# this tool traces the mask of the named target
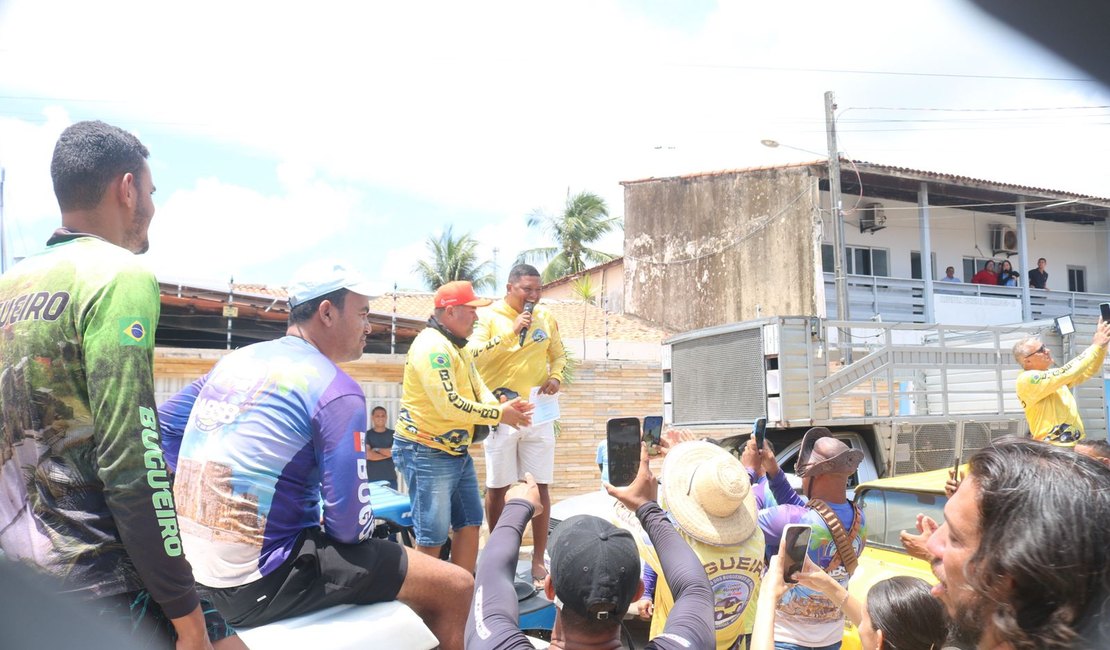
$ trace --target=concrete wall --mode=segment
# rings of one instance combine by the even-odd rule
[[[774,315],[805,315],[822,313],[824,296],[823,287],[817,280],[820,263],[817,178],[806,167],[664,179],[626,184],[625,191],[625,311],[680,331]]]
[[[623,313],[624,285],[624,269],[623,262],[594,269],[584,273],[589,276],[593,287],[597,294],[595,304],[614,313]],[[543,297],[547,299],[575,301],[581,299],[574,291],[574,281],[565,281],[552,286],[544,287]]]

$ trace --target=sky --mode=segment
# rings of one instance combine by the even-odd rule
[[[501,282],[519,251],[552,244],[543,231],[526,226],[530,212],[559,213],[569,192],[592,191],[607,200],[611,215],[624,217],[622,181],[813,160],[827,155],[823,94],[835,92],[839,152],[853,159],[1109,197],[1105,155],[1110,149],[1110,90],[963,1],[818,3],[686,0],[601,0],[550,2],[293,2],[249,0],[189,2],[0,0],[0,165],[5,171],[3,212],[9,260],[39,250],[60,219],[48,172],[53,146],[62,129],[80,119],[101,119],[134,132],[150,149],[157,207],[145,261],[160,279],[218,287],[234,282],[286,285],[297,266],[322,257],[343,259],[366,274],[380,291],[424,289],[412,267],[427,256],[426,240],[449,227],[478,239],[481,259],[496,261]],[[618,230],[595,247],[621,254],[623,235]]]

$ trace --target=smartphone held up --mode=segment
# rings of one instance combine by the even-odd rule
[[[639,471],[641,443],[641,423],[639,418],[615,418],[608,420],[606,428],[607,442],[608,474],[610,484],[617,487],[630,485]]]
[[[809,525],[797,524],[790,524],[783,531],[785,557],[783,559],[783,581],[792,585],[798,581],[791,576],[802,570],[809,545],[812,529]]]

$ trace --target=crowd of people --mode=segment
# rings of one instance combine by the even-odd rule
[[[952,476],[944,523],[922,521],[906,549],[932,563],[938,586],[901,578],[878,583],[861,602],[846,591],[868,537],[865,513],[848,499],[847,486],[863,457],[820,426],[805,433],[796,465],[801,494],[791,488],[770,446],[749,441],[738,458],[715,444],[668,431],[660,485],[642,449],[638,474],[629,486],[603,486],[623,506],[608,520],[586,514],[566,520],[547,538],[555,444],[552,420],[534,418],[534,396],[557,396],[567,357],[555,318],[539,303],[541,274],[528,264],[513,267],[501,301],[478,298],[469,282],[449,282],[435,291],[433,314],[408,351],[399,414],[391,431],[384,408],[369,412],[360,385],[338,365],[359,358],[367,342],[370,286],[344,263],[317,262],[298,270],[288,292],[290,315],[285,337],[237,349],[159,407],[154,403],[153,336],[159,314],[159,285],[133,257],[146,250],[155,189],[144,145],[131,134],[101,122],[79,122],[62,132],[50,168],[63,220],[44,250],[0,277],[2,442],[0,449],[0,570],[12,576],[7,560],[20,561],[51,577],[51,589],[81,596],[90,630],[127,630],[134,647],[245,648],[234,628],[264,625],[336,605],[403,601],[423,619],[443,648],[532,648],[519,626],[513,574],[526,524],[533,521],[532,579],[556,605],[553,648],[617,648],[624,618],[630,611],[652,620],[650,648],[741,650],[751,648],[838,648],[846,619],[858,626],[865,649],[938,649],[948,641],[981,648],[1102,648],[1110,645],[1110,446],[1086,438],[1069,388],[1100,369],[1110,337],[1110,324],[1100,322],[1091,347],[1060,369],[1038,339],[1023,339],[1014,347],[1019,389],[1035,439],[1003,439],[971,456],[966,476]],[[370,480],[394,480],[399,470],[412,498],[415,549],[375,536]],[[786,574],[783,559],[789,531],[800,525],[811,533],[802,566]],[[470,447],[485,441],[487,501],[481,499]],[[478,529],[486,519],[492,531],[480,559]],[[62,638],[68,631],[42,629],[43,638]]]
[[[998,263],[994,260],[987,260],[980,269],[970,278],[970,283],[997,286],[1017,287],[1021,286],[1021,273],[1013,269],[1011,262],[1007,259]],[[1038,259],[1037,267],[1028,272],[1028,286],[1036,289],[1047,290],[1048,273],[1046,269],[1048,261],[1043,257]],[[955,270],[954,266],[948,266],[944,277],[940,279],[941,282],[960,283],[961,279],[955,275]]]

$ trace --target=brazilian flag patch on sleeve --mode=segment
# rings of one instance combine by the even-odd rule
[[[436,369],[450,369],[450,358],[448,354],[444,353],[432,353],[429,357],[431,368]]]
[[[123,346],[147,346],[153,335],[151,331],[149,318],[134,317],[132,318],[123,318],[119,319],[119,343]]]

